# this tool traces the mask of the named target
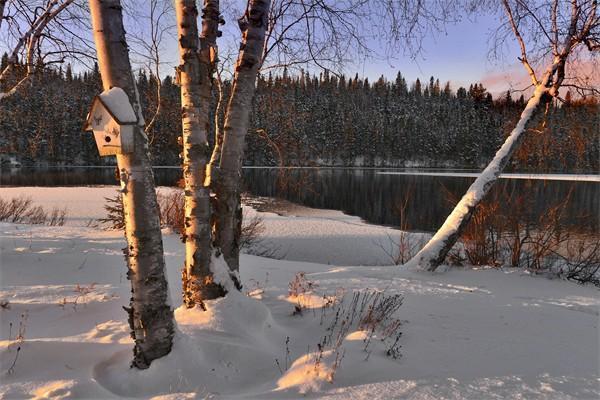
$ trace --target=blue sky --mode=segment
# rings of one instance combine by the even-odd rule
[[[516,58],[519,53],[516,43],[509,43],[503,52],[503,60],[492,59],[488,56],[490,48],[489,40],[491,31],[497,29],[500,23],[497,16],[484,15],[472,20],[466,19],[454,25],[447,26],[444,32],[429,36],[424,40],[422,53],[414,59],[400,54],[394,60],[368,61],[360,63],[354,67],[358,73],[371,79],[376,79],[383,74],[390,79],[395,78],[397,71],[401,71],[408,81],[413,81],[417,78],[428,81],[430,76],[438,77],[442,82],[449,81],[454,89],[475,82],[482,82],[494,95],[507,90],[512,85],[516,87],[526,81],[526,75]],[[353,69],[349,65],[348,70]]]
[[[407,81],[412,82],[418,78],[428,82],[431,75],[443,82],[450,81],[454,91],[460,86],[468,87],[470,83],[481,82],[495,97],[510,88],[522,88],[528,85],[527,76],[515,57],[520,54],[516,43],[509,42],[503,52],[504,60],[493,60],[488,57],[490,47],[489,40],[491,32],[497,29],[502,22],[497,15],[481,14],[471,18],[464,18],[461,22],[446,26],[444,31],[429,35],[423,42],[422,51],[415,59],[401,53],[391,59],[382,58],[362,60],[345,66],[345,74],[352,77],[356,73],[373,81],[382,75],[391,80],[395,79],[397,72],[401,71]],[[222,52],[228,47],[237,51],[239,40],[239,32],[235,21],[228,20],[224,28],[224,34],[219,43]],[[177,62],[177,48],[174,44],[165,46],[165,52],[170,62],[163,70],[165,74],[171,74]],[[368,43],[376,52],[383,54],[382,44],[373,39]],[[226,15],[227,20],[235,15]]]

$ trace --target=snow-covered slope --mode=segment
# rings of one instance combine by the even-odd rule
[[[128,304],[129,292],[121,250],[125,243],[120,233],[87,228],[73,220],[64,228],[0,223],[0,300],[9,302],[0,311],[0,398],[107,398],[130,397],[173,399],[196,398],[244,398],[419,399],[482,399],[493,398],[594,399],[600,397],[598,323],[600,301],[597,289],[562,281],[524,275],[519,270],[454,270],[434,275],[385,266],[350,266],[339,263],[329,265],[242,255],[241,276],[245,285],[244,292],[211,303],[207,313],[176,308],[178,333],[173,352],[144,372],[128,369],[132,346],[125,314],[121,307]],[[369,288],[405,296],[396,317],[402,321],[400,342],[402,357],[395,359],[386,356],[384,344],[374,338],[369,353],[365,352],[364,333],[351,331],[341,344],[344,356],[331,383],[332,355],[326,352],[316,367],[317,348],[334,317],[333,307],[321,312],[324,297]],[[180,307],[180,273],[185,249],[176,235],[164,234],[169,283],[176,307]],[[314,285],[301,315],[292,315],[299,299],[288,296],[288,283],[302,270]],[[277,216],[287,221],[290,238],[297,222],[308,225],[312,220]],[[48,205],[49,193],[40,194],[37,189],[24,189]],[[301,242],[295,251],[310,253],[313,243]],[[343,236],[352,236],[351,224],[343,224]],[[76,218],[86,221],[85,207],[80,207]],[[86,207],[97,201],[87,192]],[[367,229],[357,221],[357,234]],[[73,193],[67,200],[75,202]]]
[[[389,255],[395,251],[400,231],[390,228],[365,223],[358,217],[346,215],[340,211],[311,209],[297,205],[284,212],[285,216],[270,212],[259,213],[266,229],[262,236],[261,246],[267,248],[275,257],[290,260],[315,262],[325,264],[368,265],[388,265],[392,263]],[[29,196],[37,203],[49,207],[67,208],[68,214],[67,226],[85,226],[91,218],[101,218],[107,216],[104,209],[105,197],[114,197],[118,186],[96,186],[94,187],[5,187],[0,190],[0,198],[8,199],[21,196]],[[416,248],[419,243],[423,245],[430,236],[425,234],[415,234],[412,238]],[[250,207],[244,207],[244,212],[250,219],[256,214]],[[158,192],[167,192],[174,189],[166,187],[159,187]]]

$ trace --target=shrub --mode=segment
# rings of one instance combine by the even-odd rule
[[[60,226],[64,225],[67,213],[65,208],[61,209],[55,207],[48,211],[41,206],[34,206],[31,198],[22,196],[8,200],[0,199],[0,221],[4,221],[13,223],[36,224],[54,226]]]
[[[165,193],[160,191],[157,193],[160,215],[160,222],[162,227],[169,227],[175,232],[181,234],[184,232],[185,226],[184,227],[185,219],[185,198],[183,190],[172,190]]]
[[[183,190],[176,189],[164,192],[158,190],[157,195],[161,227],[168,227],[177,233],[182,234],[184,230],[185,218],[185,198]],[[247,250],[251,254],[273,258],[278,249],[269,245],[260,238],[265,230],[264,221],[260,216],[256,215],[250,218],[243,218],[242,228],[240,242],[240,248]],[[120,230],[125,228],[124,215],[121,194],[118,190],[114,197],[105,197],[106,203],[104,207],[106,211],[106,217],[98,219],[98,222],[102,224],[108,229],[115,229]]]
[[[459,264],[463,261],[468,261],[473,265],[509,266],[525,268],[532,272],[556,275],[581,283],[591,283],[600,287],[600,239],[597,233],[584,233],[576,232],[572,229],[564,229],[567,222],[565,211],[571,196],[571,192],[561,201],[548,207],[545,212],[534,221],[530,214],[533,198],[526,193],[515,197],[504,192],[480,204],[461,239],[462,247],[450,253],[448,263]],[[501,203],[511,204],[508,212],[502,213],[499,207]]]

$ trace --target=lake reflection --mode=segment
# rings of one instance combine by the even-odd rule
[[[400,226],[400,213],[398,209],[406,200],[405,223],[407,229],[421,231],[435,231],[442,223],[455,204],[475,178],[461,177],[410,175],[382,175],[371,169],[299,169],[282,172],[275,169],[244,169],[245,189],[255,195],[284,198],[310,207],[335,209],[358,216],[371,223],[394,226]],[[535,220],[552,206],[569,199],[565,212],[570,226],[599,232],[600,184],[593,182],[580,182],[533,180],[502,179],[492,192],[493,197],[505,192],[511,200],[523,195],[527,200],[527,219]],[[0,174],[0,185],[21,186],[67,186],[116,184],[114,168],[51,168],[42,170],[25,168],[13,170],[2,170]],[[157,186],[173,186],[182,176],[179,168],[156,168],[154,172]],[[508,212],[513,206],[505,195],[500,205],[502,212]]]

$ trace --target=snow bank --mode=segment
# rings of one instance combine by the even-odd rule
[[[226,298],[208,302],[208,313],[181,308],[181,270],[185,251],[177,235],[164,235],[165,257],[178,328],[173,352],[144,371],[129,370],[133,346],[122,306],[128,304],[130,294],[121,249],[125,245],[121,232],[107,232],[82,226],[44,227],[0,223],[0,300],[9,302],[0,311],[0,398],[78,398],[101,399],[132,397],[167,399],[208,398],[238,399],[245,398],[273,399],[314,397],[334,399],[383,398],[434,399],[530,398],[535,399],[583,399],[600,397],[598,325],[600,302],[597,288],[524,275],[518,270],[451,270],[443,275],[432,275],[386,266],[346,266],[269,259],[247,255],[241,257],[240,277],[245,286],[243,293],[232,292]],[[315,372],[314,356],[329,324],[321,322],[321,309],[316,307],[294,316],[294,304],[288,300],[288,284],[300,270],[316,284],[313,296],[332,295],[342,287],[346,292],[371,288],[404,294],[405,300],[397,315],[402,321],[401,358],[388,358],[379,340],[374,340],[370,355],[364,351],[365,332],[350,331],[343,342],[344,358],[330,381],[335,357],[326,349]],[[260,301],[244,295],[256,285],[262,289]],[[282,216],[291,227],[299,218]],[[23,340],[15,338],[23,326]],[[16,358],[12,373],[6,374]]]
[[[358,217],[346,215],[339,211],[314,209],[296,205],[286,216],[268,212],[259,214],[263,221],[265,230],[262,236],[264,246],[275,251],[273,256],[289,260],[313,262],[325,264],[358,265],[389,265],[391,259],[388,253],[398,252],[395,243],[399,242],[400,230],[365,223]],[[67,226],[86,226],[91,220],[106,217],[104,208],[106,196],[112,198],[117,194],[118,186],[95,186],[93,187],[3,187],[0,193],[0,198],[7,199],[22,196],[30,196],[36,205],[42,205],[50,210],[54,207],[67,209]],[[426,234],[411,234],[411,240],[415,243],[424,243],[430,236]],[[251,218],[258,214],[249,207],[244,207],[244,215]],[[159,193],[174,190],[168,187],[158,187]]]

